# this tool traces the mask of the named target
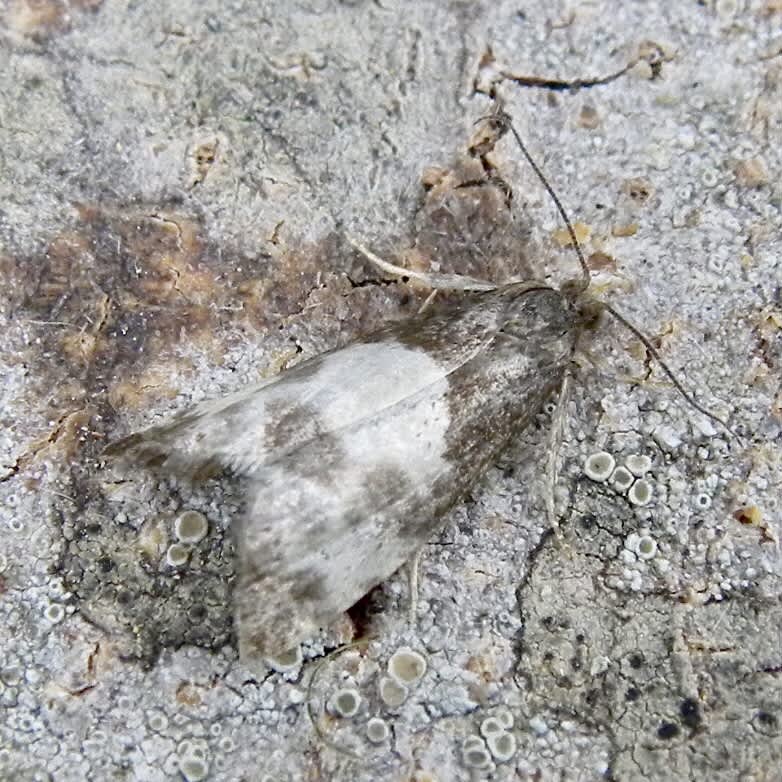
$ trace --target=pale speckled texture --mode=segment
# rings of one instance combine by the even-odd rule
[[[2,385],[0,588],[0,778],[17,779],[258,779],[425,779],[522,778],[771,780],[782,763],[780,571],[774,536],[780,525],[780,311],[782,12],[776,0],[693,3],[335,3],[173,3],[10,0],[2,6],[0,110],[0,269],[3,275]],[[655,81],[640,67],[620,80],[573,94],[502,86],[508,108],[575,219],[589,226],[592,263],[617,270],[628,284],[611,298],[652,335],[664,355],[744,436],[734,444],[682,404],[657,369],[649,376],[634,338],[609,324],[596,339],[576,385],[558,499],[565,544],[544,535],[541,475],[547,416],[523,433],[424,553],[418,626],[408,627],[405,578],[392,577],[360,613],[376,640],[367,652],[346,651],[319,670],[313,706],[327,738],[359,749],[361,762],[337,753],[315,734],[306,714],[307,682],[328,638],[305,647],[305,664],[248,670],[238,663],[224,606],[233,560],[227,526],[239,509],[234,487],[215,483],[199,488],[106,470],[98,457],[106,439],[275,372],[298,354],[309,357],[417,308],[406,287],[383,284],[339,239],[346,229],[389,259],[498,279],[525,272],[572,275],[573,259],[557,245],[557,215],[509,140],[491,158],[513,193],[511,219],[501,186],[447,187],[484,174],[477,160],[459,159],[489,101],[472,90],[488,45],[498,61],[523,74],[587,77],[620,68],[647,39],[670,54]],[[622,463],[633,453],[651,455],[652,501],[643,507],[583,475],[584,458],[602,449]],[[518,750],[510,761],[480,772],[465,770],[461,743],[502,705],[510,711]],[[428,670],[400,707],[388,706],[376,694],[388,659],[402,645],[427,653]],[[164,564],[174,519],[184,507],[203,511],[211,526],[180,570]],[[356,687],[363,699],[356,717],[345,721],[323,710],[324,702],[341,687]],[[366,720],[379,713],[392,728],[389,744],[372,745],[363,738]],[[658,545],[650,560],[637,541],[646,534]],[[451,169],[445,185],[433,165]]]

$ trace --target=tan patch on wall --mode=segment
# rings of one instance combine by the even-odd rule
[[[10,31],[37,40],[44,39],[53,35],[67,31],[73,23],[72,11],[94,11],[102,4],[103,0],[38,0],[11,0],[3,17],[5,23]]]

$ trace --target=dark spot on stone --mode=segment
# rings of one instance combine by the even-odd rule
[[[641,204],[645,203],[652,196],[652,187],[650,183],[642,178],[639,177],[626,180],[623,184],[623,191],[634,201]]]
[[[636,687],[632,686],[626,690],[625,695],[625,699],[629,702],[633,702],[639,699],[641,695],[641,690]]]
[[[778,721],[776,716],[772,713],[763,710],[757,711],[757,719],[760,723],[769,728],[776,728]]]
[[[657,736],[662,740],[671,740],[680,734],[680,727],[675,723],[667,721],[663,721],[658,727],[657,732]]]
[[[126,606],[130,605],[133,601],[133,595],[130,591],[126,590],[120,590],[117,594],[117,602],[121,605]]]
[[[301,716],[301,711],[299,705],[292,704],[284,708],[282,713],[285,724],[291,728],[297,723]]]
[[[631,654],[628,658],[628,662],[631,667],[635,669],[640,669],[644,665],[645,661],[644,655],[639,652]]]
[[[578,634],[577,634],[575,639],[578,644],[584,644],[586,639],[584,634],[580,633]]]
[[[563,689],[570,689],[574,686],[571,678],[567,676],[561,676],[557,678],[557,686]]]
[[[586,694],[585,698],[585,702],[590,706],[594,706],[599,700],[600,694],[600,690],[594,688],[589,690]]]
[[[196,622],[200,622],[204,620],[207,615],[207,611],[205,607],[200,604],[196,604],[191,607],[188,612],[188,615],[192,621]]]
[[[685,698],[680,705],[679,710],[681,719],[684,725],[693,730],[699,727],[702,721],[702,716],[700,710],[700,706],[698,702],[691,698]]]
[[[106,573],[110,572],[114,568],[114,563],[110,557],[102,557],[97,561],[97,565],[101,572]]]

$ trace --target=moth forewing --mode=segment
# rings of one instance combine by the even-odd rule
[[[112,452],[192,475],[205,465],[217,465],[247,477],[247,510],[235,528],[240,570],[234,592],[237,631],[243,657],[278,655],[327,626],[413,555],[439,528],[443,514],[465,494],[514,434],[534,416],[559,381],[570,360],[580,326],[573,298],[539,283],[515,283],[466,298],[450,308],[397,323],[345,347],[305,361],[271,380],[216,401],[198,405],[167,425],[152,427],[112,446]]]
[[[497,316],[489,307],[464,312],[457,305],[450,313],[450,321],[469,320],[469,329],[463,328],[462,342],[449,339],[449,325],[436,318],[414,318],[379,331],[340,350],[330,351],[302,362],[279,375],[244,388],[226,396],[194,405],[163,425],[152,426],[108,446],[104,454],[189,477],[200,477],[206,468],[213,465],[247,475],[312,439],[314,418],[310,411],[316,411],[329,433],[419,390],[464,362],[473,351],[478,350],[495,325]],[[440,362],[436,367],[427,359],[426,346],[440,346]],[[540,283],[518,283],[506,288],[515,292],[540,287]],[[409,351],[418,344],[421,349],[417,355]],[[387,382],[396,373],[395,383]],[[410,360],[415,355],[416,367]]]

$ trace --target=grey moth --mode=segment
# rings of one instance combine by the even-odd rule
[[[191,478],[225,468],[246,479],[247,509],[235,530],[239,562],[234,594],[236,628],[242,657],[277,656],[328,625],[402,565],[435,534],[446,511],[459,501],[497,456],[514,433],[526,425],[561,381],[582,326],[595,316],[578,293],[562,292],[540,283],[520,282],[469,295],[445,312],[424,314],[388,327],[344,347],[310,359],[269,380],[190,409],[166,424],[149,428],[109,446],[108,453]]]

